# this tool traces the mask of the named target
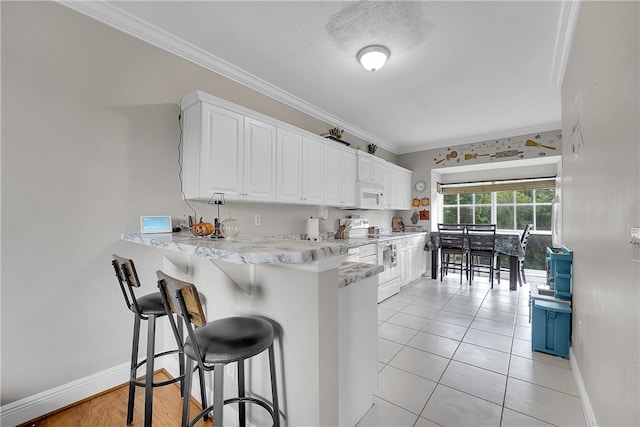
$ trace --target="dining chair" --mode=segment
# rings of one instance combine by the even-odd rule
[[[245,427],[247,423],[245,403],[255,404],[265,409],[271,417],[274,427],[280,426],[278,397],[276,383],[274,343],[275,333],[273,326],[269,321],[256,317],[226,317],[207,322],[198,292],[194,284],[182,281],[167,275],[161,271],[157,271],[158,285],[167,314],[173,313],[184,321],[188,334],[184,341],[178,331],[173,316],[169,316],[176,341],[186,356],[186,372],[191,372],[195,363],[200,371],[213,371],[213,404],[208,406],[204,400],[202,404],[203,409],[189,422],[189,413],[192,375],[185,375],[185,396],[183,400],[182,427],[193,426],[203,417],[213,410],[213,426],[223,427],[223,406],[229,403],[238,403],[239,426]],[[268,350],[272,403],[261,397],[255,396],[247,396],[245,390],[245,360],[257,355]],[[237,363],[238,397],[224,399],[224,382],[225,364]]]
[[[527,224],[524,229],[520,239],[520,243],[523,250],[524,255],[526,255],[527,244],[533,225],[531,224]],[[524,282],[526,284],[525,269],[524,265],[525,261],[524,259],[518,261],[518,281],[521,288]],[[498,279],[498,283],[500,283],[500,272],[510,272],[509,267],[501,267],[501,255],[497,253],[496,258],[496,265],[498,270],[496,275]]]
[[[493,288],[494,269],[496,260],[495,246],[496,232],[496,224],[467,224],[466,231],[469,248],[468,257],[470,276],[470,282],[472,284],[475,272],[480,272],[485,271],[489,273],[489,279],[491,284],[491,288]]]
[[[462,284],[463,271],[466,271],[468,276],[468,270],[464,269],[466,251],[464,242],[465,238],[465,224],[438,224],[440,255],[440,278],[442,282],[444,276],[447,275],[450,267],[459,269],[460,273],[460,284]]]

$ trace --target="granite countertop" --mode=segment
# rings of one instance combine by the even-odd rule
[[[326,241],[331,242],[343,242],[347,244],[349,248],[371,244],[376,244],[380,242],[408,237],[421,236],[421,235],[425,236],[429,233],[425,231],[407,231],[405,232],[394,232],[391,234],[371,235],[368,237],[362,237],[343,239],[335,239],[332,237],[326,239]]]
[[[428,232],[395,232],[390,235],[379,235],[367,237],[340,239],[333,238],[333,233],[326,233],[325,238],[315,241],[306,240],[303,235],[298,234],[289,236],[255,237],[241,236],[231,239],[212,239],[208,237],[195,237],[190,232],[185,231],[177,233],[149,234],[135,233],[123,233],[122,240],[154,247],[172,250],[236,264],[293,264],[308,263],[335,256],[347,254],[349,248],[371,244],[404,237],[426,235]]]
[[[380,265],[351,262],[344,262],[340,267],[338,273],[338,283],[340,288],[364,279],[378,274],[384,270],[384,267]]]
[[[195,237],[189,232],[182,232],[178,233],[154,234],[125,233],[121,236],[122,240],[145,245],[153,247],[172,250],[236,264],[293,264],[308,263],[348,253],[349,243],[339,240],[323,240],[315,241],[269,237],[245,237],[241,236],[231,239],[212,239],[208,237]]]

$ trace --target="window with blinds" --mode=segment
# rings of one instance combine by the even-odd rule
[[[513,191],[521,191],[543,189],[555,189],[555,177],[547,177],[543,178],[537,178],[513,180],[482,181],[478,182],[452,183],[446,184],[438,183],[437,188],[438,192],[444,194],[464,194],[483,193]]]
[[[530,179],[474,182],[447,184],[438,183],[437,189],[443,196],[442,212],[441,219],[445,223],[495,224],[499,230],[514,230],[521,232],[528,223],[533,225],[532,233],[527,251],[527,268],[543,270],[545,253],[544,248],[551,244],[552,213],[552,202],[555,196],[555,177]]]

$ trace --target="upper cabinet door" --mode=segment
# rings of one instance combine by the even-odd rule
[[[245,200],[258,201],[276,201],[276,127],[272,125],[249,117],[245,117],[244,128],[244,185],[243,196]]]
[[[200,185],[199,198],[209,199],[215,191],[225,193],[225,199],[238,199],[242,193],[243,163],[243,116],[234,112],[208,104],[202,104],[202,118],[199,167],[200,175]],[[185,161],[185,170],[187,166]]]
[[[383,171],[383,179],[385,192],[384,205],[387,209],[407,210],[412,208],[411,203],[411,176],[412,172],[396,165],[389,164],[384,166]]]
[[[325,178],[324,171],[324,142],[303,136],[302,152],[303,164],[302,170],[303,200],[304,204],[322,205],[325,203],[324,196]]]
[[[385,208],[390,209],[394,207],[393,203],[394,201],[394,192],[393,194],[394,186],[395,170],[390,166],[386,165],[383,169],[383,178],[384,192],[383,203]]]
[[[324,150],[325,201],[329,206],[339,206],[343,204],[342,191],[342,153],[339,148],[325,143]]]
[[[277,201],[285,203],[303,203],[302,185],[303,169],[303,137],[299,134],[279,127],[277,130]]]
[[[357,177],[358,181],[372,183],[382,185],[383,183],[383,161],[369,154],[359,151],[357,154],[358,159],[357,164]]]
[[[341,178],[342,200],[342,206],[347,207],[355,207],[357,203],[357,158],[354,150],[348,149],[347,150],[341,149],[342,154],[341,159]]]
[[[412,207],[411,200],[411,191],[412,171],[404,169],[400,169],[396,174],[396,188],[395,190],[397,199],[395,201],[396,209],[405,210],[410,210]]]
[[[356,184],[357,174],[357,158],[354,150],[343,148],[331,143],[326,143],[324,149],[325,191],[325,201],[327,205],[343,207],[355,207],[357,202],[357,196]]]

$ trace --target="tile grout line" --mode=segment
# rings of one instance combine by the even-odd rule
[[[441,384],[442,377],[450,365],[453,358],[463,341],[465,337],[471,328],[471,326],[476,319],[476,318],[485,319],[477,316],[485,301],[486,301],[491,289],[487,289],[484,293],[483,298],[482,296],[482,301],[478,307],[476,308],[474,316],[469,324],[466,328],[465,332],[462,336],[456,348],[451,357],[448,358],[449,360],[442,373],[436,382],[436,385],[422,408],[422,409],[418,415],[418,419],[416,422],[421,418],[422,413],[428,404],[429,401],[433,395],[437,386]],[[459,292],[463,289],[462,286],[459,286],[456,292],[451,295],[444,304],[443,304],[429,321],[427,325],[432,319],[433,321],[439,312],[444,311],[450,313],[466,315],[462,313],[451,312],[443,309],[447,304],[451,302],[455,296],[462,296]],[[511,339],[511,346],[509,354],[509,362],[510,364],[511,351],[513,344],[513,339],[515,331],[515,322],[517,314],[517,301],[516,303],[516,310],[513,314],[512,324]],[[464,391],[453,388],[454,390],[485,401],[489,403],[496,404],[496,403],[475,395],[468,393]],[[490,372],[494,372],[499,374],[498,372],[468,364],[463,362],[458,363],[463,363],[467,365],[476,367],[477,368],[484,369]],[[504,409],[504,394],[503,396],[503,404],[501,410],[500,423],[502,423],[502,416]],[[397,354],[403,349],[409,345],[405,343],[402,348],[393,357],[389,362],[390,363]],[[480,346],[478,347],[486,348],[491,350],[500,351],[489,347]],[[471,284],[467,285],[468,281],[462,284],[466,286],[471,286]],[[508,379],[508,367],[507,372],[504,376]],[[505,384],[505,395],[506,393],[506,382]],[[446,385],[442,384],[444,387],[450,387]],[[493,311],[500,311],[498,310],[490,309]],[[518,293],[518,302],[520,296]],[[397,312],[401,312],[404,308]],[[496,320],[490,319],[486,319],[494,321]],[[463,326],[461,325],[454,324],[458,326]],[[468,343],[472,346],[474,344]],[[414,301],[419,298],[418,296]],[[448,323],[447,321],[442,323]],[[419,333],[422,329],[418,331]],[[414,337],[418,334],[416,333]],[[431,419],[430,421],[434,422]],[[484,331],[487,332],[489,331]],[[502,334],[497,334],[500,335]],[[444,337],[447,338],[449,337]],[[409,347],[412,348],[414,347]],[[426,352],[429,353],[431,352]],[[430,353],[433,354],[435,353]]]
[[[466,328],[465,332],[462,336],[460,340],[459,340],[457,345],[455,350],[452,354],[444,368],[437,381],[435,381],[436,385],[428,397],[418,415],[416,422],[421,418],[421,415],[424,411],[435,391],[438,385],[442,385],[445,387],[450,387],[446,385],[441,383],[442,378],[453,360],[454,355],[458,350],[468,332],[471,327],[471,325],[476,318],[477,314],[485,300],[490,290],[487,290],[482,298],[481,304],[476,308],[473,318],[469,324]],[[455,296],[460,295],[459,293],[462,289],[462,286],[468,282],[464,282],[463,284],[459,286],[457,291],[450,296],[444,304],[443,304],[429,321],[427,324],[432,320],[434,320],[438,313],[442,311],[449,313],[459,314],[463,315],[465,314],[452,312],[443,309],[448,303],[452,302],[452,300]],[[479,397],[457,389],[453,388],[453,389],[465,394],[467,394],[473,397],[481,399],[486,401],[490,403],[495,403]],[[400,351],[405,348],[408,344],[403,346],[403,347]],[[427,419],[432,422],[436,422],[435,421]],[[463,326],[455,324],[453,325],[459,326]],[[468,287],[472,286],[469,283]],[[442,323],[448,323],[447,321]],[[423,330],[417,331],[419,332]],[[449,337],[444,337],[447,338]],[[412,348],[414,347],[409,347]],[[429,353],[431,352],[426,352]],[[433,354],[435,353],[430,353]],[[464,362],[459,362],[462,363]],[[474,365],[469,365],[472,366]],[[415,422],[414,425],[415,427]]]
[[[378,326],[380,326],[387,322],[394,325],[407,328],[416,331],[406,344],[398,343],[401,347],[386,363],[380,362],[384,366],[379,372],[389,365],[394,358],[404,349],[408,347],[412,349],[420,350],[441,357],[441,355],[409,346],[409,342],[417,336],[419,332],[424,332],[424,328],[433,320],[439,321],[445,323],[450,323],[435,319],[438,314],[443,311],[449,313],[468,316],[467,314],[450,311],[443,309],[450,303],[465,304],[461,302],[454,301],[455,296],[465,296],[473,298],[473,296],[463,295],[459,292],[463,290],[463,286],[445,286],[449,288],[457,289],[454,293],[450,294],[446,300],[428,320],[422,328],[417,330],[411,327],[400,324],[395,324],[389,320],[399,313],[410,315],[412,313],[405,313],[404,310],[426,294],[424,291],[419,295],[407,293],[403,294],[414,298],[410,301],[396,301],[405,305],[399,309],[388,309],[395,312],[385,320],[381,322]],[[448,357],[448,362],[438,380],[434,381],[436,385],[427,399],[419,414],[417,414],[391,402],[391,404],[418,416],[416,422],[420,419],[422,413],[426,407],[434,392],[436,387],[441,384],[447,387],[449,387],[441,383],[444,374],[450,365],[452,360],[470,329],[477,329],[470,327],[476,319],[482,319],[496,322],[500,321],[490,318],[478,317],[478,314],[488,299],[491,289],[487,289],[483,294],[481,303],[478,305],[469,305],[475,308],[475,312],[464,333],[458,343],[451,357]],[[503,374],[508,382],[512,354],[515,336],[516,321],[520,307],[519,306],[521,295],[518,293],[511,323],[511,333],[509,337],[511,340],[511,345],[509,351],[509,362],[507,368],[507,373]],[[503,395],[503,402],[501,409],[500,422],[502,423],[505,408],[504,404],[506,399],[506,383],[505,386],[505,391]],[[468,395],[485,401],[494,404],[494,402],[454,388],[453,389]],[[490,310],[495,312],[506,313],[501,310],[492,308],[485,307],[486,310]],[[478,345],[480,347],[496,351],[505,352],[489,347]],[[492,372],[500,373],[489,369],[478,367],[474,365],[469,365]],[[404,371],[420,378],[428,379],[412,373],[408,371]],[[450,339],[450,337],[434,334],[434,335]],[[478,329],[479,331],[492,333],[489,331]],[[465,287],[469,286],[468,281],[464,283]],[[426,308],[433,309],[433,307],[425,306]],[[379,398],[388,402],[387,399]],[[452,325],[462,326],[463,325],[453,324]],[[514,305],[508,302],[506,304]],[[498,335],[506,336],[507,335],[497,334]],[[468,365],[468,363],[460,362]],[[421,317],[417,315],[412,316]],[[474,345],[472,343],[467,344]]]

